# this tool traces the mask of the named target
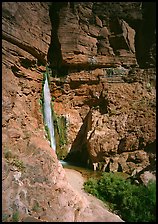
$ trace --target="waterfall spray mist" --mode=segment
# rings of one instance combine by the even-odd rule
[[[51,147],[55,150],[56,150],[56,145],[54,133],[54,126],[52,113],[51,102],[51,97],[48,81],[47,73],[45,73],[45,80],[43,92],[44,96],[44,122],[46,127],[47,125],[47,129],[50,142]]]

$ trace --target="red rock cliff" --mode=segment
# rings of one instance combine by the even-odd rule
[[[55,96],[54,107],[56,113],[65,117],[68,123],[68,141],[67,148],[70,152],[66,159],[78,162],[87,165],[98,164],[98,169],[116,171],[121,170],[130,174],[136,169],[144,168],[150,165],[150,160],[155,160],[155,57],[152,49],[154,49],[155,25],[154,14],[155,16],[154,4],[138,3],[92,3],[62,3],[58,4],[54,3],[50,9],[50,16],[52,24],[56,24],[51,43],[48,54],[48,58],[54,76],[64,76],[64,79],[56,79],[52,78],[52,95]],[[145,20],[151,30],[150,34],[152,38],[147,39],[147,33],[145,30]],[[142,36],[142,43],[139,48],[140,39]],[[90,118],[85,117],[91,114]],[[149,14],[153,15],[149,19]],[[144,44],[148,41],[148,45]]]

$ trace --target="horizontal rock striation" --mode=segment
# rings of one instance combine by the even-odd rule
[[[26,222],[31,221],[36,222],[93,221],[96,217],[93,212],[93,209],[86,198],[78,193],[68,182],[63,167],[59,162],[55,153],[50,147],[45,135],[41,104],[43,74],[47,58],[47,54],[51,37],[51,23],[49,17],[49,7],[50,3],[41,3],[3,2],[2,5],[2,102],[2,195],[2,222]],[[107,212],[108,214],[108,220],[122,221],[119,217],[114,214],[110,213],[105,209],[99,208],[97,212],[101,210],[103,221],[107,221]]]
[[[63,88],[59,90],[57,86],[62,84],[57,82],[53,87],[54,91],[52,93],[55,97],[54,108],[57,113],[68,118],[68,134],[70,151],[66,159],[93,168],[94,163],[98,164],[98,169],[109,171],[123,171],[132,174],[133,170],[141,167],[142,169],[150,164],[150,157],[154,156],[153,161],[155,160],[155,156],[156,149],[153,143],[154,143],[156,136],[155,128],[156,124],[155,115],[156,115],[155,92],[154,81],[155,73],[153,69],[136,69],[137,73],[137,79],[134,78],[135,70],[129,70],[127,74],[119,77],[119,75],[110,77],[105,74],[105,70],[97,69],[88,75],[87,76],[85,71],[81,76],[76,73],[72,74],[62,83]],[[76,120],[72,118],[75,113]],[[63,93],[59,95],[60,90]],[[109,71],[107,68],[107,74]]]
[[[155,140],[155,68],[154,55],[155,17],[154,4],[138,3],[98,3],[87,2],[89,3],[70,3],[52,4],[52,8],[57,10],[55,16],[51,18],[52,24],[57,18],[58,23],[56,35],[59,45],[60,58],[56,57],[58,63],[54,64],[50,52],[49,57],[50,66],[53,70],[52,76],[63,76],[63,78],[52,78],[52,95],[55,96],[54,107],[56,113],[67,118],[69,124],[67,150],[70,152],[66,159],[82,163],[93,167],[93,163],[98,163],[98,169],[113,171],[121,170],[131,174],[133,170],[140,166],[144,167],[149,165],[149,160],[150,154],[154,153],[155,148],[147,149],[150,144],[152,145]],[[147,43],[145,28],[145,23],[151,26],[150,41]],[[136,159],[139,152],[144,160]],[[55,47],[56,38],[50,43]],[[152,12],[151,18],[148,16]],[[104,125],[104,118],[106,121]]]
[[[90,3],[64,3],[59,5],[54,3],[50,11],[52,24],[55,24],[56,21],[58,25],[54,27],[57,31],[52,39],[48,54],[48,59],[53,69],[58,71],[58,75],[62,76],[62,74],[66,69],[71,70],[86,69],[84,68],[90,69],[102,67],[114,66],[118,64],[135,65],[137,64],[135,57],[135,49],[134,42],[135,30],[128,25],[128,23],[121,18],[107,18],[112,20],[105,23],[104,19],[98,17],[99,13],[95,11],[95,3],[88,2]]]
[[[108,2],[103,5],[102,3],[91,3],[93,2],[82,3],[76,2],[72,3],[66,2],[68,3],[53,3],[50,9],[50,13],[53,30],[52,31],[53,36],[48,54],[48,61],[50,62],[51,66],[57,73],[60,76],[68,74],[67,70],[88,68],[92,69],[101,66],[106,67],[110,62],[111,66],[118,64],[136,65],[138,63],[141,68],[155,67],[155,33],[156,29],[155,22],[155,3],[114,3]],[[145,27],[149,27],[150,32],[146,32]]]

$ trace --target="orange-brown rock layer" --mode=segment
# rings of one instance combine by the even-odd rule
[[[67,117],[68,123],[68,135],[69,143],[67,146],[68,150],[71,148],[69,155],[67,156],[67,160],[75,161],[79,163],[93,167],[93,163],[98,163],[98,169],[102,169],[108,171],[122,171],[131,174],[135,168],[141,167],[142,169],[150,164],[150,157],[152,158],[156,151],[155,145],[156,133],[156,116],[155,85],[155,71],[152,69],[136,69],[130,70],[128,74],[123,76],[115,75],[111,77],[105,75],[106,69],[97,69],[87,75],[86,72],[72,73],[62,83],[63,88],[59,90],[58,84],[61,87],[61,83],[52,78],[52,93],[55,97],[54,104],[54,109],[57,114]],[[113,70],[119,70],[119,68]]]
[[[81,195],[71,187],[66,178],[65,172],[58,160],[56,154],[50,147],[45,135],[42,112],[40,102],[42,94],[42,86],[44,67],[50,41],[51,27],[49,17],[49,3],[21,3],[6,2],[2,4],[3,9],[2,62],[2,157],[2,222],[34,221],[54,222],[85,221],[93,221],[96,217],[91,206],[85,197]],[[103,221],[110,220],[122,221],[119,217],[102,208],[95,209],[102,212]]]
[[[54,72],[60,76],[68,74],[69,71],[76,70],[89,69],[101,67],[116,66],[117,64],[121,64],[127,66],[139,64],[141,68],[147,68],[156,66],[155,59],[155,33],[156,29],[155,22],[156,21],[155,16],[156,15],[154,3],[114,3],[107,2],[106,4],[89,2],[85,3],[77,2],[72,3],[66,2],[64,3],[52,3],[50,10],[50,16],[53,29],[51,42],[48,54],[48,60]],[[150,31],[151,32],[146,32],[146,26],[147,26]]]

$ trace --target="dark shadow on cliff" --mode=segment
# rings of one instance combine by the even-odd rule
[[[83,122],[83,124],[80,129],[77,135],[75,140],[74,141],[70,150],[70,151],[67,156],[64,160],[64,161],[68,162],[72,162],[78,165],[86,167],[88,163],[89,157],[89,155],[87,145],[87,137],[88,131],[91,129],[92,115],[91,109],[85,118]]]
[[[143,2],[142,5],[142,20],[139,25],[139,26],[136,30],[135,41],[136,55],[137,61],[141,69],[142,68],[151,68],[156,66],[156,2]]]
[[[53,2],[50,7],[49,10],[49,14],[51,22],[52,29],[51,32],[51,42],[48,51],[47,59],[49,64],[49,66],[52,70],[52,75],[55,76],[64,76],[68,74],[68,70],[67,67],[62,65],[62,58],[61,45],[59,41],[58,34],[59,23],[60,21],[59,17],[60,9],[68,4],[67,2]]]

